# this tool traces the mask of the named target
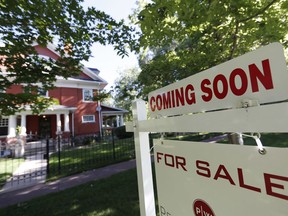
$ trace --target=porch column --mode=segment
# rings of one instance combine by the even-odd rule
[[[56,122],[57,130],[56,128],[57,131],[55,132],[60,132],[61,130],[61,120],[60,115],[58,112],[56,115]]]
[[[74,138],[75,132],[75,124],[74,126],[75,123],[74,112],[72,112],[72,135]]]
[[[119,127],[119,115],[116,115],[116,127]]]
[[[16,128],[17,124],[16,115],[10,115],[8,121],[8,136],[6,137],[16,137]]]
[[[65,113],[64,116],[64,131],[66,132],[70,132],[69,125],[69,113]]]
[[[121,114],[120,117],[120,126],[123,126],[124,124],[123,118],[123,114]]]
[[[20,135],[23,136],[27,136],[26,129],[26,116],[27,115],[23,114],[21,116],[21,130]]]

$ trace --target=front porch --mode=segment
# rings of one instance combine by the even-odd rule
[[[76,109],[75,107],[68,107],[60,105],[54,105],[38,115],[33,114],[31,111],[27,110],[18,114],[9,116],[8,119],[8,132],[7,139],[9,144],[9,139],[14,138],[18,135],[22,137],[27,138],[27,140],[32,140],[38,137],[44,138],[48,136],[55,138],[58,133],[65,132],[70,133],[70,116],[73,117],[73,114]]]
[[[101,105],[101,109],[102,125],[101,124],[103,134],[110,133],[111,130],[116,127],[123,126],[124,124],[124,115],[129,112],[128,111],[124,109],[113,107],[112,107],[105,105]]]

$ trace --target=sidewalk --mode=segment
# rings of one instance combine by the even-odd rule
[[[14,190],[18,190],[24,188],[33,186],[42,183],[44,183],[46,179],[46,172],[47,160],[43,159],[43,155],[41,154],[35,154],[37,155],[28,156],[25,161],[21,164],[13,174],[11,180],[7,182],[6,183],[0,191],[0,195],[2,193],[6,193],[10,192]]]
[[[45,195],[51,193],[60,191],[79,185],[92,181],[97,180],[108,177],[113,175],[136,167],[136,160],[129,160],[131,161],[120,162],[122,163],[115,164],[94,170],[81,173],[76,175],[65,177],[53,182],[43,183],[30,187],[14,191],[3,193],[0,194],[0,208],[7,207],[7,206],[27,201],[31,199]]]

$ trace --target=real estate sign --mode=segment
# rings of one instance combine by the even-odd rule
[[[148,132],[181,132],[218,131],[219,127],[223,133],[223,128],[229,132],[257,132],[277,128],[277,131],[288,132],[288,127],[286,123],[288,116],[287,108],[288,90],[288,73],[282,45],[278,43],[273,43],[259,49],[154,91],[148,95],[150,115],[157,118],[147,120],[146,108],[144,101],[134,101],[133,106],[134,121],[132,130],[135,134],[135,141],[141,215],[155,215],[152,178],[148,145]],[[273,215],[282,216],[288,216],[288,148],[273,148],[265,147],[266,154],[259,154],[258,148],[262,150],[262,144],[256,139],[258,147],[223,144],[175,141],[161,140],[154,140],[155,147],[154,149],[158,198],[160,216],[235,216],[254,215],[269,216]],[[225,128],[221,121],[225,118]],[[273,124],[268,120],[273,118]]]
[[[266,148],[268,154],[262,155],[258,153],[257,147],[253,146],[246,146],[223,144],[159,140],[155,140],[156,144],[154,149],[160,216],[224,216],[231,215],[236,216],[251,215],[272,216],[270,215],[284,216],[288,216],[288,171],[287,167],[288,161],[288,149],[280,148]]]
[[[155,90],[148,95],[150,112],[152,116],[158,115],[163,116],[176,115],[228,108],[233,108],[242,107],[246,100],[253,100],[260,104],[271,102],[280,101],[288,99],[288,87],[287,83],[288,77],[287,68],[282,45],[278,43],[271,44],[219,65],[174,83],[168,86]]]

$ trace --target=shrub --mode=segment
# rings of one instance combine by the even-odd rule
[[[122,139],[129,138],[133,137],[134,133],[132,132],[126,132],[125,126],[119,126],[121,127],[114,128],[113,131],[115,135],[116,135],[118,139]]]
[[[96,136],[92,135],[88,135],[84,136],[81,136],[75,137],[74,141],[75,145],[75,146],[79,146],[86,145],[95,144],[96,142]]]

